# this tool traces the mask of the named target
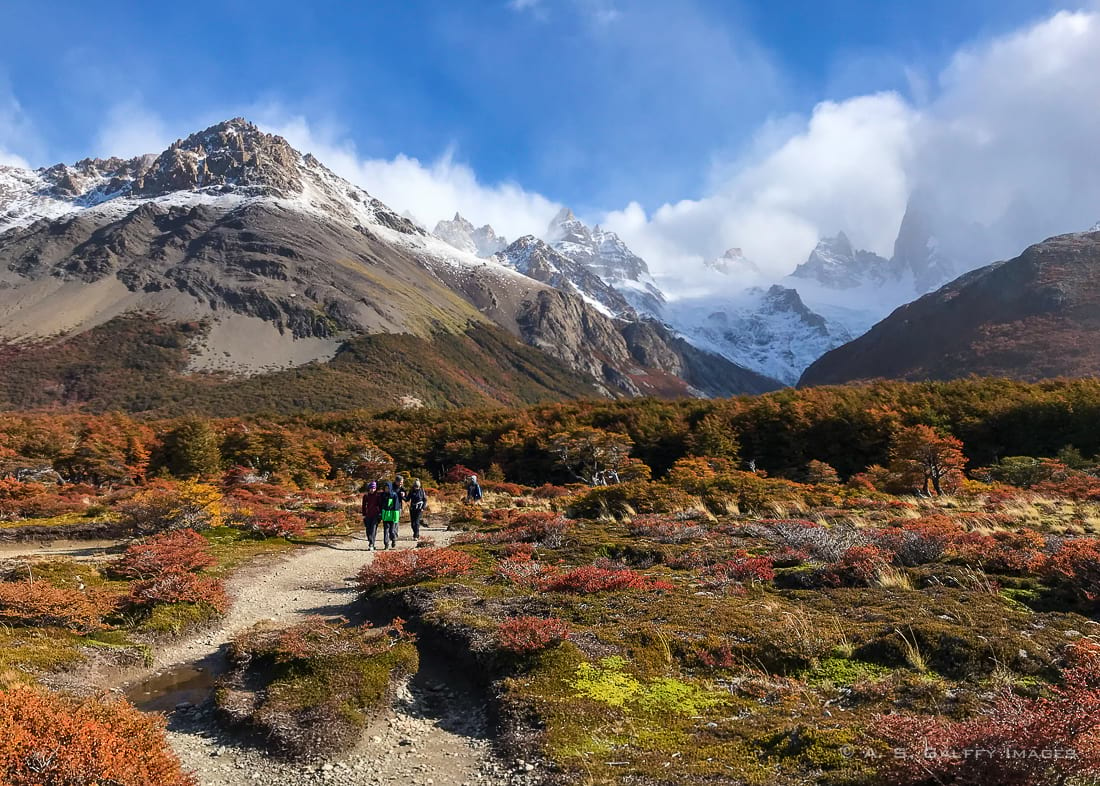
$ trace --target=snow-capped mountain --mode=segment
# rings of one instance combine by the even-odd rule
[[[269,135],[239,117],[179,140],[159,155],[149,154],[129,159],[86,159],[71,165],[60,164],[34,171],[0,165],[0,233],[44,219],[50,220],[78,214],[93,220],[119,218],[145,203],[163,206],[204,204],[226,209],[255,202],[279,203],[288,208],[313,211],[354,224],[376,225],[410,237],[423,237],[423,230],[359,188],[338,177],[311,154],[300,154],[280,137]]]
[[[589,268],[559,253],[544,241],[531,235],[527,235],[518,239],[494,257],[503,265],[536,280],[562,290],[574,292],[610,316],[621,316],[636,320],[637,316],[634,310],[620,293]]]
[[[747,258],[741,248],[729,248],[721,257],[704,260],[704,266],[708,269],[729,277],[757,280],[763,277],[762,272],[755,262]]]
[[[457,212],[452,220],[438,222],[432,233],[436,237],[461,250],[483,258],[488,258],[506,248],[508,244],[505,238],[497,235],[491,226],[487,224],[479,228],[475,228],[472,224]]]
[[[543,245],[505,265],[453,247],[326,168],[319,160],[237,118],[179,140],[162,153],[128,159],[95,159],[33,171],[0,166],[0,344],[34,339],[79,340],[125,316],[140,314],[140,330],[156,331],[161,323],[197,325],[184,350],[187,374],[213,370],[234,375],[264,374],[309,363],[365,362],[379,334],[394,336],[385,357],[412,361],[451,401],[509,399],[522,387],[532,400],[563,395],[719,395],[775,388],[776,383],[691,346],[655,323],[641,321],[622,297],[590,271]],[[490,232],[475,233],[470,239],[491,242]]]
[[[806,261],[800,264],[790,276],[796,278],[813,280],[827,287],[838,289],[850,289],[869,284],[881,284],[896,275],[890,261],[869,251],[855,249],[843,231],[834,236],[821,239]]]
[[[616,233],[602,230],[600,226],[591,229],[576,217],[570,209],[564,207],[549,224],[544,237],[557,252],[589,269],[622,294],[633,307],[640,312],[660,317],[665,297],[652,278],[647,263],[631,251]]]
[[[666,306],[667,317],[677,331],[698,347],[720,354],[733,362],[788,384],[796,383],[803,370],[824,353],[851,340],[852,336],[845,327],[820,315],[807,307],[794,289],[772,284],[770,288],[752,287],[735,293],[672,301]]]

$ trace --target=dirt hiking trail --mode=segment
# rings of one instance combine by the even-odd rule
[[[533,766],[522,762],[503,763],[492,751],[484,694],[469,679],[461,665],[451,666],[444,654],[420,646],[421,670],[400,693],[391,710],[366,731],[359,744],[349,752],[309,763],[292,763],[271,758],[219,727],[207,696],[213,673],[223,667],[222,647],[241,631],[261,621],[273,620],[280,625],[291,625],[311,615],[362,617],[362,609],[356,609],[355,574],[376,555],[359,536],[306,546],[274,559],[264,558],[237,571],[227,582],[233,606],[216,627],[193,639],[168,646],[157,652],[150,676],[126,686],[127,694],[146,710],[163,710],[169,719],[169,742],[199,784],[208,786],[328,784],[419,784],[437,786],[527,784],[534,780]],[[449,541],[451,534],[438,530],[431,533],[441,547]],[[398,548],[412,548],[412,540],[401,540]]]

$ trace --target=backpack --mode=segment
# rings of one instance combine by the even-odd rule
[[[385,494],[382,506],[382,514],[381,518],[383,522],[392,523],[398,522],[400,517],[400,511],[398,507],[398,500],[397,495],[393,493]]]

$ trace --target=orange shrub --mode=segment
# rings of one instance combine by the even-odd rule
[[[0,781],[7,786],[103,786],[107,784],[124,784],[128,786],[193,786],[193,778],[182,772],[178,760],[168,747],[164,735],[164,721],[156,716],[143,714],[125,701],[68,698],[33,689],[18,687],[0,694]]]
[[[1100,597],[1100,540],[1093,538],[1079,538],[1066,541],[1056,553],[1044,561],[1041,569],[1048,579],[1065,583],[1073,588],[1087,599],[1093,602]]]
[[[229,602],[222,581],[216,578],[200,576],[180,569],[171,569],[163,572],[152,578],[134,583],[131,587],[130,600],[132,605],[140,607],[162,603],[166,604],[187,603],[207,605],[222,614],[228,608]]]
[[[403,586],[437,578],[458,576],[466,573],[474,567],[476,560],[472,555],[449,548],[424,548],[420,549],[384,552],[378,553],[373,561],[362,568],[358,575],[358,583],[361,589],[367,591],[381,588]]]
[[[193,530],[185,529],[160,534],[143,543],[135,543],[129,546],[124,554],[112,563],[108,569],[112,575],[122,578],[148,578],[169,570],[178,570],[186,572],[196,571],[215,564],[216,560],[211,553],[208,541]]]
[[[15,625],[41,627],[59,627],[82,633],[104,628],[101,617],[106,610],[104,601],[81,591],[55,587],[45,581],[0,582],[0,622]]]

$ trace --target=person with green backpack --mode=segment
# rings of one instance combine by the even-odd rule
[[[385,549],[396,548],[397,543],[401,504],[400,498],[395,491],[392,483],[386,482],[386,489],[383,493],[381,518],[383,525],[383,541]]]

